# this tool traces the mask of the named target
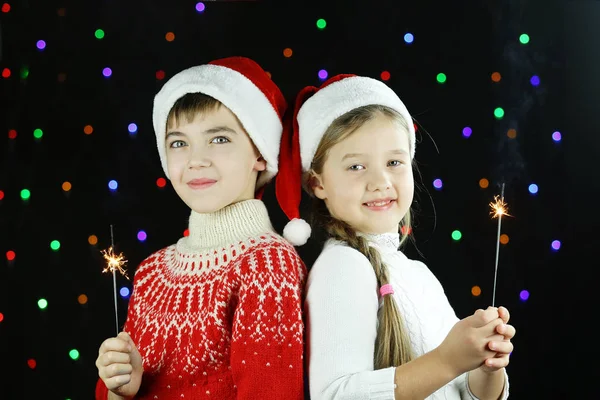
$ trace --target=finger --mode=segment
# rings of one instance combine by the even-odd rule
[[[497,309],[491,307],[487,307],[489,308],[485,310],[477,309],[473,315],[472,314],[473,320],[473,326],[478,328],[486,325],[498,317]]]
[[[120,375],[115,377],[104,379],[103,380],[107,388],[107,389],[112,390],[116,389],[130,382],[131,378],[131,375]]]
[[[510,318],[510,314],[507,308],[501,306],[498,308],[498,312],[501,319],[503,320],[505,324],[508,323],[508,322]]]
[[[97,366],[100,367],[104,367],[108,366],[112,364],[129,364],[131,359],[129,353],[119,352],[110,351],[98,357]]]
[[[130,347],[129,351],[131,351],[134,346],[135,348],[135,344],[133,340],[129,334],[127,332],[123,331],[124,332],[119,333],[119,337],[126,341],[131,347]]]
[[[493,340],[495,341],[491,341],[487,344],[489,349],[498,353],[509,354],[514,350],[514,348],[513,344],[509,341],[499,341]]]
[[[487,358],[484,363],[486,367],[497,370],[506,367],[509,363],[509,359],[508,355],[505,355],[501,357],[491,358]]]
[[[99,375],[103,380],[109,379],[120,376],[127,375],[131,373],[133,368],[131,364],[112,364],[105,367],[99,369]]]
[[[105,340],[100,347],[99,352],[99,356],[107,352],[112,351],[122,352],[126,352],[130,351],[129,344],[127,341],[119,337],[114,338],[110,338]]]
[[[496,330],[499,334],[502,334],[505,338],[506,339],[512,339],[516,333],[516,329],[511,325],[505,324],[504,323],[499,325],[498,326]]]

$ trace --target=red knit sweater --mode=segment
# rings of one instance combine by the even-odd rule
[[[264,204],[256,199],[238,203],[212,214],[199,214],[192,212],[190,219],[190,235],[181,239],[175,244],[153,254],[141,263],[136,271],[124,330],[130,334],[142,357],[144,370],[141,389],[134,399],[302,399],[304,394],[303,383],[303,336],[302,307],[306,268],[293,246],[273,231]],[[108,390],[99,378],[96,388],[96,400],[107,400]]]

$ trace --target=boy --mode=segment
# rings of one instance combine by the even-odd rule
[[[286,103],[282,93],[258,64],[244,57],[230,57],[187,69],[172,77],[154,98],[153,120],[161,163],[176,192],[191,209],[188,236],[148,257],[135,272],[134,287],[123,332],[103,342],[96,363],[100,376],[96,389],[96,399],[251,399],[303,399],[303,341],[302,302],[306,268],[292,245],[274,232],[264,203],[258,199],[263,188],[277,173],[279,148]]]

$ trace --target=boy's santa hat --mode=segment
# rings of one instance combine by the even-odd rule
[[[276,195],[281,208],[290,220],[283,229],[283,236],[296,246],[304,245],[312,233],[309,224],[300,217],[299,209],[302,190],[302,174],[309,170],[317,148],[325,132],[335,119],[356,108],[368,105],[382,105],[392,108],[405,118],[408,128],[411,160],[414,156],[416,139],[414,124],[411,116],[404,104],[392,89],[379,80],[348,74],[339,74],[325,81],[320,87],[308,86],[301,90],[297,96],[291,121],[285,123],[292,128],[285,129],[281,142],[280,157],[280,167],[276,182]]]
[[[212,61],[207,64],[191,67],[176,74],[164,85],[155,97],[153,111],[153,123],[161,162],[165,175],[169,178],[166,157],[165,139],[167,118],[175,102],[186,94],[200,92],[218,100],[235,114],[268,165],[258,178],[257,189],[272,179],[278,173],[278,160],[281,136],[283,129],[282,120],[287,107],[286,101],[281,91],[264,70],[254,61],[245,57],[229,57]]]

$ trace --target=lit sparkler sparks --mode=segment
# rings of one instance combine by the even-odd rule
[[[118,311],[117,298],[116,275],[116,271],[118,271],[129,280],[123,267],[127,261],[124,257],[122,253],[116,255],[114,252],[114,244],[113,227],[111,224],[111,245],[108,250],[103,250],[102,253],[104,258],[107,262],[107,266],[102,272],[112,272],[113,278],[114,304],[115,314],[117,336],[119,332]]]

